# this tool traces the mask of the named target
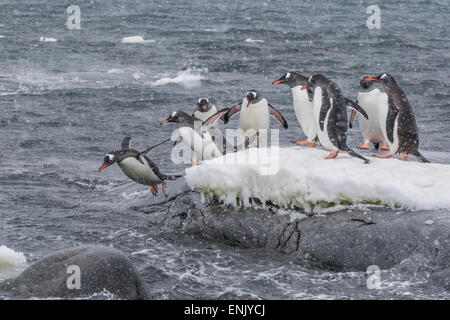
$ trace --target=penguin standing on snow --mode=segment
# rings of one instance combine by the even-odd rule
[[[162,184],[162,192],[165,197],[168,197],[166,190],[166,181],[171,180],[175,180],[183,176],[180,175],[166,175],[161,173],[158,168],[145,154],[153,149],[169,140],[164,141],[148,148],[141,152],[135,150],[130,148],[129,143],[131,139],[130,137],[125,137],[122,142],[121,146],[121,150],[113,151],[106,154],[103,164],[99,169],[100,173],[107,167],[115,163],[117,163],[126,176],[132,180],[140,184],[146,185],[151,187],[151,192],[155,197],[158,193],[158,184]]]
[[[298,121],[307,140],[294,142],[295,144],[304,146],[310,144],[310,147],[315,147],[317,144],[317,129],[314,122],[313,111],[313,104],[309,96],[309,91],[300,89],[308,82],[308,78],[294,72],[288,72],[277,80],[272,83],[272,85],[284,84],[288,85],[291,89],[295,114]]]
[[[360,83],[360,88],[358,96],[358,103],[367,113],[370,119],[366,119],[362,116],[358,114],[358,120],[360,127],[360,129],[364,139],[364,145],[357,147],[360,149],[370,149],[370,143],[374,143],[375,149],[379,148],[381,143],[381,150],[389,151],[389,148],[385,140],[379,120],[379,114],[382,107],[382,101],[386,100],[387,98],[384,88],[382,85],[375,81],[367,81],[368,76],[362,76]],[[349,127],[352,128],[354,120],[356,116],[356,111],[352,110],[349,123]]]
[[[403,155],[402,160],[406,161],[409,155],[413,155],[423,162],[430,162],[418,151],[419,142],[419,138],[417,126],[413,110],[404,92],[391,75],[384,73],[374,78],[365,78],[365,82],[375,82],[384,92],[380,97],[378,101],[379,105],[379,122],[385,139],[389,146],[390,152],[385,155],[374,155],[380,158],[389,158],[395,154]]]
[[[243,99],[242,101],[232,107],[223,109],[218,112],[205,121],[204,125],[210,125],[216,122],[218,118],[223,119],[225,124],[231,119],[229,118],[240,111],[239,128],[244,131],[244,141],[247,141],[250,137],[250,131],[255,132],[257,137],[257,144],[259,147],[259,131],[262,129],[269,129],[270,123],[270,115],[274,116],[282,125],[286,129],[288,128],[288,124],[280,112],[275,109],[261,93],[255,90],[250,90]]]
[[[340,89],[337,84],[329,80],[321,74],[317,74],[310,77],[307,83],[302,88],[302,90],[309,89],[313,89],[314,95],[313,100],[314,118],[318,131],[318,136],[320,144],[332,152],[324,159],[336,158],[340,151],[344,151],[352,156],[364,160],[364,163],[369,163],[370,161],[349,148],[346,141],[347,135],[347,113],[346,106],[353,108],[367,118],[367,113],[357,104],[343,96]]]

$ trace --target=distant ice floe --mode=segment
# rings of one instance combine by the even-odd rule
[[[4,35],[0,35],[0,38],[5,38],[5,36]]]
[[[14,277],[24,270],[27,265],[25,255],[21,252],[17,252],[3,245],[0,248],[0,280],[2,280]]]
[[[205,79],[205,76],[201,74],[208,71],[205,69],[189,68],[186,70],[178,72],[176,77],[171,78],[169,77],[164,77],[152,83],[155,86],[161,86],[169,84],[179,84],[189,88],[197,87],[201,84],[201,80]]]
[[[59,41],[55,38],[41,36],[39,40],[41,42],[56,42]]]
[[[248,38],[245,40],[245,42],[250,43],[264,43],[264,40],[260,40]]]
[[[156,41],[151,39],[147,40],[143,40],[145,39],[141,36],[128,36],[130,37],[126,37],[122,38],[121,43],[152,43]]]
[[[252,198],[258,198],[263,204],[268,202],[280,207],[295,208],[302,208],[307,212],[315,211],[319,208],[350,206],[361,204],[374,204],[420,210],[450,209],[450,165],[433,163],[428,164],[412,161],[404,162],[397,159],[379,159],[371,157],[371,164],[365,164],[360,160],[349,156],[344,153],[339,155],[337,159],[326,160],[322,159],[329,153],[324,150],[309,148],[289,147],[279,149],[277,154],[277,148],[253,148],[206,161],[201,165],[186,169],[186,181],[191,188],[200,190],[204,195],[216,196],[227,204],[250,206]]]

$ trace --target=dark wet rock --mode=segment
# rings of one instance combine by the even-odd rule
[[[450,213],[445,211],[435,212],[405,212],[386,210],[379,208],[364,211],[358,210],[347,210],[319,216],[311,216],[291,221],[291,216],[276,214],[268,209],[242,209],[216,204],[204,204],[199,201],[199,194],[188,193],[179,197],[162,213],[150,215],[153,223],[162,223],[173,228],[179,228],[183,231],[245,247],[259,247],[275,249],[285,253],[295,255],[300,261],[308,261],[331,270],[354,271],[365,271],[369,265],[376,265],[383,269],[388,269],[415,255],[419,255],[427,263],[436,266],[447,266],[450,262]],[[432,224],[425,222],[433,220]]]
[[[93,245],[70,248],[55,252],[37,261],[20,274],[17,278],[6,282],[2,286],[14,297],[27,298],[31,297],[48,298],[78,298],[101,297],[101,293],[106,293],[110,298],[127,299],[147,299],[148,297],[140,277],[129,259],[119,250],[109,247]],[[80,272],[80,289],[69,289],[67,283],[68,278],[74,275],[74,271],[68,272],[68,266],[79,266]],[[73,285],[76,281],[68,281]]]

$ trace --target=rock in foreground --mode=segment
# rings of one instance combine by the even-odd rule
[[[142,281],[130,260],[120,251],[110,247],[91,245],[71,248],[55,252],[39,260],[30,266],[15,279],[7,282],[5,286],[13,297],[26,298],[34,297],[39,298],[88,298],[102,293],[106,293],[114,298],[123,299],[147,299],[148,297]],[[79,267],[80,273],[79,289],[73,287],[76,285],[75,275],[77,267]],[[68,266],[77,266],[70,268]]]

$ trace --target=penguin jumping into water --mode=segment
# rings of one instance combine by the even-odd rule
[[[309,96],[309,91],[300,89],[308,82],[308,78],[294,72],[288,72],[277,80],[272,83],[272,85],[284,84],[288,85],[291,89],[295,114],[298,121],[307,140],[294,142],[295,144],[304,146],[309,144],[311,148],[317,146],[317,129],[314,122],[313,111],[313,104]]]
[[[121,150],[113,151],[106,154],[103,164],[99,169],[100,173],[107,167],[115,163],[117,163],[125,175],[132,180],[140,184],[146,185],[151,187],[151,192],[155,197],[158,193],[158,184],[162,184],[162,192],[165,197],[168,197],[166,190],[166,181],[171,180],[175,180],[183,176],[180,175],[166,175],[161,173],[158,168],[145,154],[153,149],[169,140],[164,141],[148,148],[141,152],[135,150],[130,148],[129,143],[131,139],[130,137],[125,137],[122,142],[121,146]]]
[[[364,145],[357,147],[360,149],[370,149],[370,143],[374,143],[375,149],[378,149],[381,143],[381,150],[390,150],[385,140],[379,120],[379,113],[381,108],[380,101],[383,101],[383,95],[386,95],[383,86],[377,82],[373,81],[365,81],[370,77],[366,76],[362,76],[360,83],[360,88],[358,96],[358,103],[367,113],[370,119],[366,119],[362,116],[358,114],[358,120],[364,140]],[[353,123],[356,116],[356,111],[352,110],[349,123],[349,128],[353,128]]]
[[[375,82],[377,87],[381,88],[382,94],[381,93],[378,100],[379,110],[379,121],[385,140],[389,146],[390,152],[384,155],[374,155],[380,158],[389,158],[395,154],[403,155],[402,160],[406,161],[409,155],[413,155],[423,162],[430,162],[418,151],[419,142],[419,138],[417,126],[413,110],[404,92],[391,75],[384,73],[376,77],[369,77],[364,79],[365,82]]]
[[[204,125],[210,125],[220,118],[224,120],[225,125],[233,115],[240,112],[239,124],[239,128],[244,131],[244,141],[248,141],[250,137],[250,130],[256,132],[257,140],[257,144],[259,147],[259,131],[262,129],[269,129],[270,123],[270,115],[274,116],[282,125],[286,129],[288,128],[288,124],[280,112],[275,109],[261,93],[255,90],[250,90],[243,99],[242,101],[232,107],[223,109],[218,112],[205,121]]]
[[[192,166],[195,166],[199,161],[211,159],[222,155],[222,153],[216,145],[207,129],[202,127],[202,120],[190,115],[183,111],[175,111],[165,120],[160,124],[163,125],[170,123],[175,123],[181,125],[178,129],[179,134],[182,138],[183,142],[189,149],[191,153]],[[212,127],[216,122],[211,122]],[[194,125],[198,122],[198,128]]]
[[[321,74],[317,74],[310,77],[308,81],[302,88],[302,90],[309,89],[313,89],[314,95],[313,100],[314,118],[318,131],[318,136],[320,144],[332,152],[324,159],[329,159],[336,158],[340,151],[344,151],[355,157],[362,159],[365,163],[369,163],[370,161],[349,148],[346,141],[347,135],[347,112],[346,107],[347,105],[355,109],[365,117],[368,118],[367,113],[357,104],[351,101],[343,96],[340,89],[337,84],[329,80]]]

